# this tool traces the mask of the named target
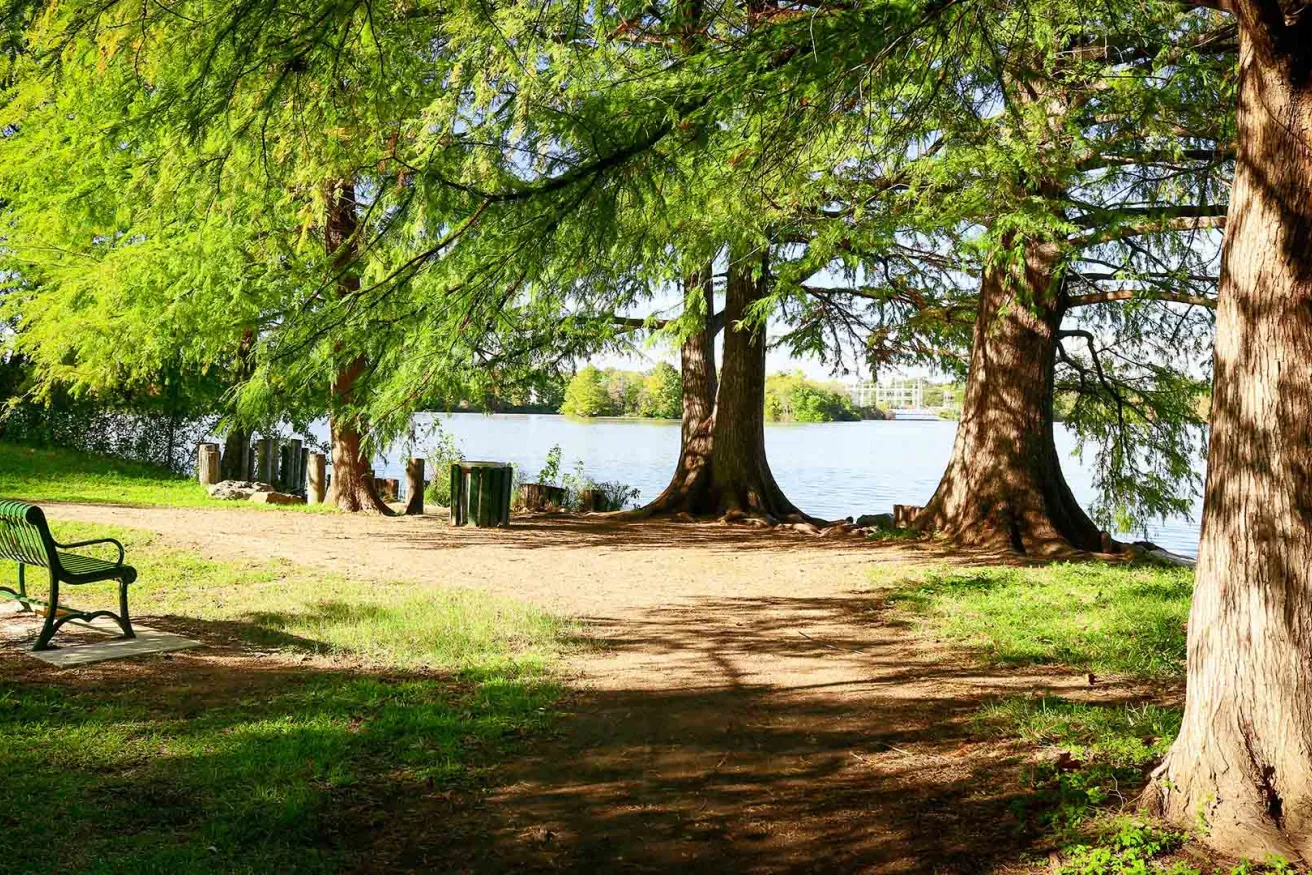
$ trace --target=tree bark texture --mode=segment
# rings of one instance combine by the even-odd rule
[[[776,484],[766,458],[764,424],[766,326],[742,324],[753,304],[768,295],[768,256],[732,253],[726,289],[723,360],[711,438],[713,449],[707,503],[713,511],[731,517],[742,515],[760,518],[770,522],[818,523],[801,513]]]
[[[331,387],[330,432],[332,475],[327,503],[335,504],[339,509],[352,512],[368,511],[391,515],[393,511],[378,496],[372,482],[370,461],[365,453],[360,416],[352,410],[357,382],[367,368],[367,360],[361,355],[353,357],[339,366]],[[331,257],[339,296],[345,298],[360,293],[360,280],[352,269],[356,254],[357,219],[354,182],[339,180],[329,185],[324,231],[325,252]]]
[[[1211,436],[1195,591],[1189,622],[1187,696],[1181,731],[1144,797],[1150,806],[1176,823],[1205,827],[1204,840],[1223,852],[1259,859],[1278,852],[1301,868],[1312,860],[1312,84],[1312,24],[1275,23],[1257,4],[1236,3],[1241,32],[1237,162],[1223,252],[1216,328]]]
[[[704,505],[710,477],[710,465],[717,386],[717,378],[714,349],[715,325],[712,268],[708,265],[685,279],[685,295],[702,295],[706,318],[703,328],[686,339],[680,349],[682,397],[680,456],[670,483],[656,499],[636,513],[646,515],[657,513],[692,512]]]
[[[937,532],[959,543],[1050,557],[1073,550],[1101,550],[1101,533],[1078,504],[1064,479],[1053,436],[1053,384],[1058,333],[1063,313],[1054,279],[1059,251],[1055,244],[1029,243],[1022,265],[988,267],[981,279],[978,309],[962,412],[949,464],[932,499],[914,522],[917,530]]]

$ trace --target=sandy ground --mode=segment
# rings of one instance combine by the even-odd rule
[[[1029,752],[978,739],[969,722],[980,703],[999,696],[1048,692],[1116,698],[1135,694],[1112,686],[1090,691],[1086,677],[1058,671],[987,672],[897,622],[870,587],[869,571],[876,563],[945,561],[921,548],[705,524],[616,524],[597,520],[541,517],[516,521],[509,530],[451,529],[438,517],[400,518],[65,505],[46,508],[51,517],[149,529],[163,542],[213,557],[274,557],[363,575],[485,588],[580,618],[604,645],[577,657],[557,734],[531,743],[528,755],[498,766],[490,791],[474,800],[397,801],[374,827],[377,844],[366,871],[804,871],[994,871],[1015,866],[1030,849],[1028,826],[1012,804],[1022,792],[1021,771]]]

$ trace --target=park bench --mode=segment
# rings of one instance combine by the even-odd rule
[[[116,621],[126,638],[135,638],[128,613],[127,587],[136,580],[136,570],[124,563],[124,547],[116,539],[105,538],[62,544],[53,539],[43,512],[39,507],[15,501],[0,500],[0,558],[18,562],[18,590],[0,585],[0,591],[19,601],[29,611],[33,604],[44,605],[46,609],[44,625],[33,650],[51,649],[50,641],[63,624],[74,619],[89,621],[102,616],[110,617]],[[119,614],[104,610],[88,612],[59,607],[59,589],[61,584],[80,585],[116,579],[119,583]],[[27,595],[25,572],[28,566],[48,569],[51,590],[47,602]],[[94,544],[110,544],[118,549],[118,561],[109,561],[66,551],[72,548],[85,547]]]

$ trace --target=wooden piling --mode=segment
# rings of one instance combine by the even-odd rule
[[[324,502],[327,484],[326,473],[326,457],[324,453],[309,453],[307,471],[306,496],[308,504],[320,504]]]
[[[407,461],[406,472],[407,504],[405,510],[405,515],[422,515],[424,504],[424,478],[425,460],[421,457],[412,457]]]
[[[203,442],[198,445],[197,470],[197,476],[200,483],[206,486],[219,482],[220,478],[220,449],[218,443]]]

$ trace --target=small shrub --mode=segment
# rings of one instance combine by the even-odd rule
[[[450,506],[450,464],[464,460],[464,455],[454,435],[442,429],[435,422],[427,443],[422,452],[432,470],[431,480],[425,493],[425,502],[436,506],[445,507]]]

